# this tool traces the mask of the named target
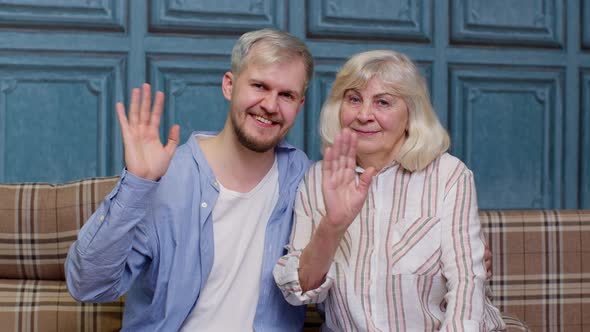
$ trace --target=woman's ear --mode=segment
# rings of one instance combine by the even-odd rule
[[[222,82],[222,92],[225,98],[229,101],[231,101],[232,92],[233,88],[233,82],[234,78],[233,73],[228,71],[224,74]]]

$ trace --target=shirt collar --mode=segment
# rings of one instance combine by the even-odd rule
[[[383,173],[389,170],[389,169],[396,168],[400,166],[399,162],[398,162],[394,160],[395,161],[393,161],[382,169],[381,170],[378,174]],[[365,172],[365,169],[358,165],[357,165],[355,169],[355,171],[357,174],[361,174]]]

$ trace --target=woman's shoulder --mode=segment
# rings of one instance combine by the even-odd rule
[[[464,162],[455,156],[448,153],[444,153],[432,162],[437,164],[440,172],[444,174],[460,174],[466,172],[471,172],[471,171]]]

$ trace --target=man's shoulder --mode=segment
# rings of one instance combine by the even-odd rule
[[[173,157],[173,161],[175,159],[179,160],[192,159],[192,153],[190,145],[188,143],[181,144],[176,150]]]
[[[165,178],[176,177],[178,176],[183,177],[186,175],[183,173],[192,173],[196,167],[196,162],[194,157],[190,146],[186,143],[179,146],[176,150],[173,156],[167,171]]]
[[[194,159],[192,155],[190,147],[185,144],[178,146],[175,152],[170,163],[167,173],[173,172],[177,172],[182,169],[186,169],[186,167],[190,162],[194,163]]]
[[[288,142],[284,140],[276,147],[277,154],[285,154],[289,155],[291,161],[305,164],[307,168],[311,163],[308,157],[305,152],[298,148],[288,143]]]
[[[288,166],[287,171],[289,176],[294,176],[300,178],[310,166],[311,162],[306,154],[301,150],[295,147],[290,145],[285,145],[284,143],[276,149],[279,160],[284,159],[288,160]],[[285,155],[289,158],[281,158],[281,155]],[[281,162],[279,162],[279,167],[281,167]]]
[[[193,132],[188,138],[185,143],[181,144],[176,150],[172,159],[172,163],[179,163],[183,164],[188,162],[193,163],[197,162],[197,163],[201,162],[200,159],[204,158],[200,149],[200,147],[195,136],[201,134],[198,132]],[[203,135],[209,134],[208,132]]]
[[[305,165],[307,169],[312,163],[305,152],[296,148],[292,151],[293,157],[293,159]]]

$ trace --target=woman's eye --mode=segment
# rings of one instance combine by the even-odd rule
[[[386,100],[378,100],[378,105],[383,107],[387,107],[391,104]]]
[[[354,103],[358,103],[360,102],[360,98],[357,96],[356,96],[353,95],[348,97],[349,102]]]

